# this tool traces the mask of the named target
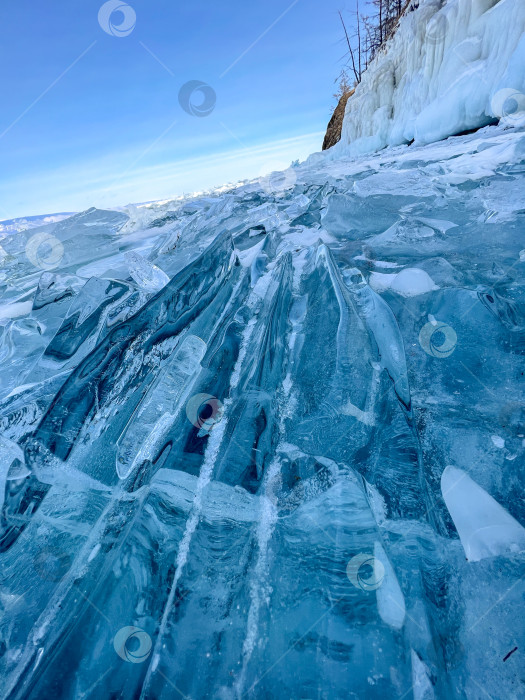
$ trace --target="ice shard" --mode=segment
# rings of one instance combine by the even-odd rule
[[[444,471],[441,478],[443,497],[456,526],[467,560],[475,562],[487,557],[525,552],[525,528],[518,522],[465,472],[449,465]]]
[[[133,471],[138,469],[140,464],[149,459],[154,459],[166,433],[175,419],[175,414],[181,403],[186,403],[183,393],[200,367],[200,362],[206,351],[206,343],[196,336],[187,335],[167,363],[155,382],[155,386],[150,389],[131,417],[117,444],[116,470],[120,479],[125,478]]]

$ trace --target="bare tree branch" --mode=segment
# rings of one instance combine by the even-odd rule
[[[360,75],[358,76],[355,63],[354,56],[350,41],[348,35],[345,23],[342,16],[341,11],[338,11],[339,16],[343,27],[346,38],[349,51],[351,58],[353,71],[355,76],[356,82],[360,82]]]

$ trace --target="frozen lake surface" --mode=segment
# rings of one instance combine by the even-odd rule
[[[0,651],[2,698],[265,698],[340,699],[524,698],[522,601],[525,590],[523,471],[525,462],[525,131],[490,126],[477,133],[422,147],[402,146],[352,160],[313,155],[307,163],[261,180],[191,198],[107,211],[91,210],[26,231],[0,233],[0,538]]]

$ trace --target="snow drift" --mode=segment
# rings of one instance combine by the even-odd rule
[[[409,10],[400,20],[397,32],[373,60],[346,106],[341,139],[331,150],[331,154],[354,156],[405,143],[428,144],[503,119],[514,124],[525,116],[525,1],[516,0],[422,0],[413,11]]]

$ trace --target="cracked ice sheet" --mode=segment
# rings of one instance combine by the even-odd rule
[[[28,233],[4,243],[0,304],[26,304],[20,316],[0,322],[2,473],[6,503],[2,534],[2,693],[8,697],[136,697],[172,697],[173,685],[190,697],[348,697],[348,693],[374,698],[410,696],[411,688],[422,697],[477,697],[480,682],[494,698],[520,693],[519,652],[504,656],[525,643],[517,612],[523,585],[521,466],[525,459],[522,363],[525,345],[523,233],[525,133],[493,127],[423,148],[399,147],[351,161],[318,154],[293,170],[295,182],[274,192],[254,181],[197,196],[104,212],[90,211],[44,227],[64,245],[64,258],[44,279],[24,253]],[[466,494],[483,493],[470,513],[460,495],[440,490],[448,464],[476,485]],[[139,627],[145,659],[131,663],[136,646],[114,648],[119,631]],[[130,250],[140,255],[138,277],[149,289],[134,282],[124,258]],[[377,562],[348,578],[350,560],[363,555]],[[472,534],[481,559],[467,561],[462,542]],[[411,296],[376,281],[408,279]],[[502,521],[495,541],[482,534]],[[85,246],[91,231],[103,249]],[[116,468],[119,449],[125,468]]]

